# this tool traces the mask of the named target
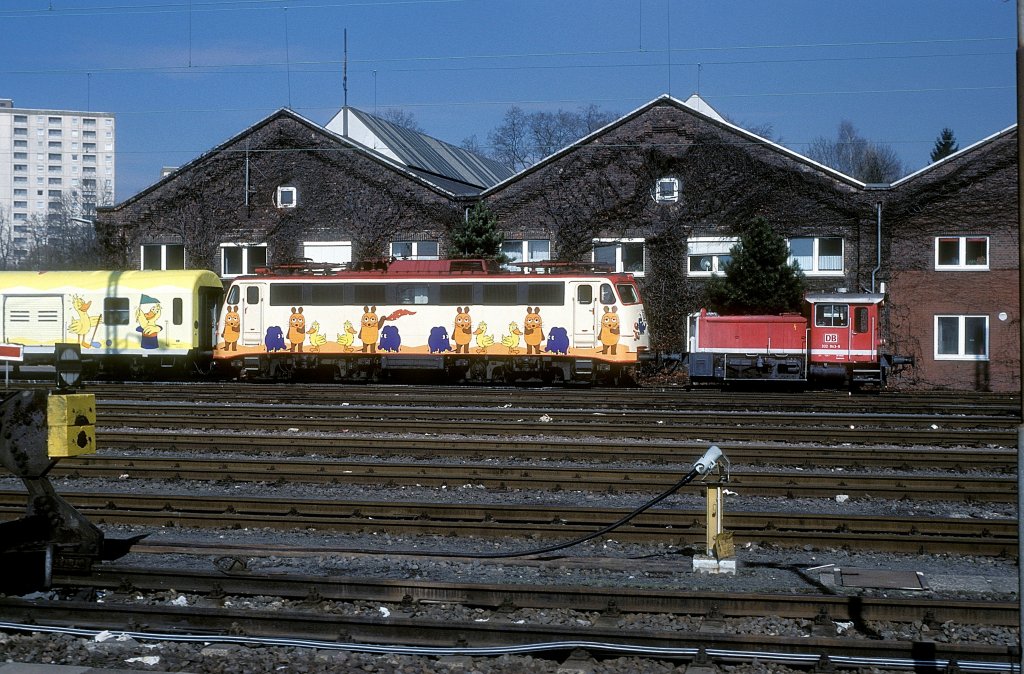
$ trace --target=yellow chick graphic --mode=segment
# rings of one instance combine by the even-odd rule
[[[520,354],[519,345],[522,332],[515,321],[511,321],[508,327],[509,333],[510,334],[502,336],[501,343],[508,348],[510,354]]]
[[[487,326],[486,322],[480,321],[477,329],[473,333],[476,337],[477,346],[476,351],[478,353],[485,353],[490,346],[494,344],[494,336],[486,334]]]
[[[138,324],[136,331],[140,333],[140,346],[144,349],[159,349],[159,335],[163,328],[159,323],[162,313],[162,308],[158,299],[142,293],[139,306],[136,311],[136,320]]]
[[[307,329],[306,333],[310,344],[310,351],[319,352],[321,346],[327,341],[327,337],[320,332],[320,326],[318,322],[314,321],[311,326]]]
[[[95,336],[98,325],[101,319],[101,313],[94,316],[89,316],[88,312],[91,306],[92,302],[85,302],[83,298],[77,295],[72,295],[72,307],[78,314],[78,318],[72,320],[69,326],[70,331],[78,335],[80,345],[84,348],[99,347],[100,343],[85,339],[90,330],[92,330],[92,335]]]
[[[349,319],[344,322],[344,332],[337,334],[337,343],[342,346],[344,352],[349,352],[353,351],[352,344],[357,333]]]

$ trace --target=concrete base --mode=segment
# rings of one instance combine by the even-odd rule
[[[720,560],[712,556],[702,555],[695,555],[693,558],[693,569],[695,572],[712,574],[736,574],[736,560],[732,558],[722,559]]]

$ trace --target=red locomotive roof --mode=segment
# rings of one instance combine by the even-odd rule
[[[553,261],[522,263],[512,263],[523,268],[519,272],[504,270],[494,260],[472,259],[448,259],[430,260],[383,259],[367,261],[357,264],[342,263],[338,264],[303,262],[256,268],[255,273],[256,277],[325,277],[336,278],[431,277],[447,278],[467,276],[478,277],[509,277],[554,278],[567,276],[596,275],[609,278],[614,282],[632,281],[632,275],[613,273],[600,264]]]

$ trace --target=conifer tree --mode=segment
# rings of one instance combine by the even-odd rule
[[[474,205],[465,219],[451,231],[451,238],[450,257],[455,258],[470,258],[493,259],[503,263],[506,259],[501,250],[504,237],[497,227],[497,218],[481,201]]]
[[[805,276],[795,261],[789,262],[789,251],[786,241],[762,218],[758,218],[746,227],[741,233],[739,241],[730,251],[731,259],[724,267],[725,277],[714,275],[707,287],[708,309],[724,314],[776,314],[801,311],[805,289]]]
[[[943,128],[935,142],[935,146],[931,152],[931,161],[935,162],[959,150],[959,145],[955,138],[953,131],[949,128]]]

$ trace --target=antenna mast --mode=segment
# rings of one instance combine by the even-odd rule
[[[348,104],[347,100],[348,94],[347,69],[348,61],[347,28],[343,32],[344,37],[343,76],[343,108],[342,112],[343,118],[343,136],[348,138]]]

